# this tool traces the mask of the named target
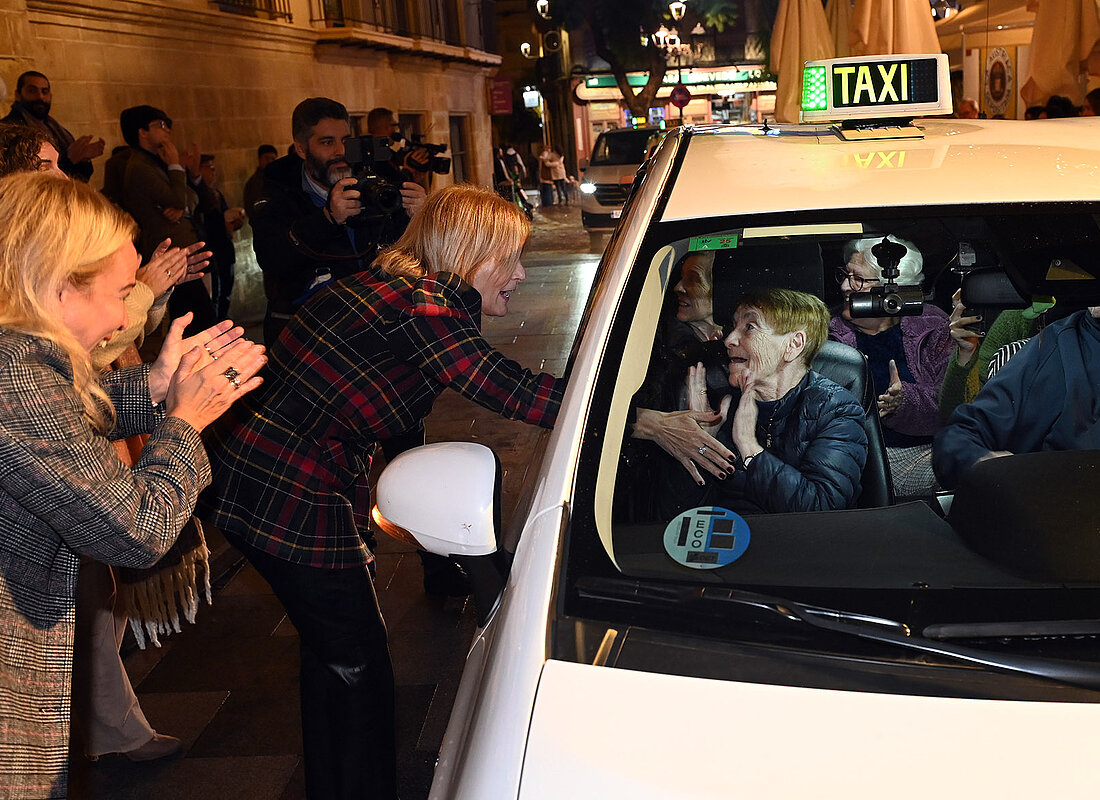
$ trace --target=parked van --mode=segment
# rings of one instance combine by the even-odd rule
[[[581,197],[582,222],[586,230],[592,233],[610,232],[616,227],[636,172],[659,141],[663,131],[658,127],[610,129],[600,134],[596,141],[589,164],[584,171],[580,187]]]

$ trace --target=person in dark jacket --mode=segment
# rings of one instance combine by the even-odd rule
[[[741,513],[773,513],[845,509],[853,506],[860,492],[860,479],[867,455],[867,440],[862,425],[864,409],[851,392],[808,368],[828,335],[828,310],[819,298],[787,289],[763,289],[747,292],[740,300],[734,315],[734,328],[724,341],[730,359],[729,382],[734,391],[722,399],[716,413],[711,408],[702,364],[690,369],[687,385],[690,411],[719,416],[708,432],[735,454],[723,479],[706,473],[701,485],[692,487],[680,465],[670,466],[669,478],[675,494],[664,510],[669,513],[700,505],[716,505]]]
[[[10,113],[0,121],[10,124],[24,125],[35,129],[45,135],[57,152],[60,169],[71,177],[87,182],[93,172],[92,160],[103,154],[104,139],[88,135],[75,137],[51,115],[52,101],[52,90],[50,82],[43,73],[35,71],[26,71],[17,78],[15,97]]]
[[[402,185],[402,207],[390,215],[375,214],[359,195],[343,143],[351,134],[348,112],[343,105],[331,99],[318,97],[301,101],[292,114],[293,153],[275,161],[265,169],[264,195],[252,208],[253,245],[263,276],[268,305],[264,326],[265,342],[271,346],[296,310],[310,294],[332,279],[339,279],[368,268],[378,254],[380,246],[395,242],[425,198],[424,188],[410,182]]]
[[[958,406],[944,428],[936,435],[933,452],[933,466],[941,485],[953,490],[964,470],[987,458],[1050,450],[1075,450],[1100,449],[1100,398],[1097,390],[1100,380],[1100,306],[1075,313],[1044,328],[991,378],[971,403]]]
[[[551,428],[561,404],[565,381],[545,373],[535,375],[491,348],[480,333],[480,316],[505,316],[512,291],[526,277],[520,259],[530,226],[517,208],[486,189],[461,184],[434,192],[399,241],[380,255],[373,272],[362,272],[330,284],[308,299],[273,345],[264,394],[215,431],[208,442],[214,485],[204,501],[208,517],[270,583],[300,635],[302,716],[306,793],[310,800],[396,798],[393,674],[371,577],[370,487],[368,479],[376,443],[414,429],[429,414],[436,398],[448,387],[504,417]]]

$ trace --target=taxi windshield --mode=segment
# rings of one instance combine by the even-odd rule
[[[602,133],[596,143],[589,163],[593,166],[608,166],[639,165],[645,160],[650,139],[653,135],[653,130],[645,129],[635,130],[615,130]]]
[[[1078,203],[1018,206],[882,209],[666,223],[656,226],[641,251],[612,346],[617,354],[598,379],[598,402],[581,462],[568,570],[571,581],[630,579],[644,585],[710,586],[777,594],[923,625],[988,624],[1100,616],[1100,545],[1096,545],[1100,432],[1075,410],[1100,405],[1100,401],[1100,205]],[[970,468],[976,446],[1001,457]]]

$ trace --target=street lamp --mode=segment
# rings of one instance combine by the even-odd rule
[[[550,19],[550,14],[549,9],[550,5],[549,0],[537,0],[535,7],[538,14],[545,19]]]
[[[931,13],[934,19],[939,20],[944,20],[953,16],[961,10],[961,4],[956,0],[931,0]]]
[[[528,42],[524,42],[520,44],[520,51],[524,58],[531,59],[536,57],[532,55],[532,45]]]
[[[669,4],[669,11],[674,21],[679,21],[684,17],[686,10],[686,4],[679,0],[675,0]]]

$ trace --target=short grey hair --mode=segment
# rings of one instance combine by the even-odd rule
[[[923,258],[920,252],[914,244],[891,235],[886,236],[889,241],[900,244],[906,248],[906,253],[898,264],[899,276],[896,283],[910,285],[920,284],[923,280]],[[865,263],[876,271],[878,278],[882,278],[881,268],[871,250],[876,245],[882,241],[879,237],[850,240],[843,251],[846,265],[857,252],[862,255]]]

